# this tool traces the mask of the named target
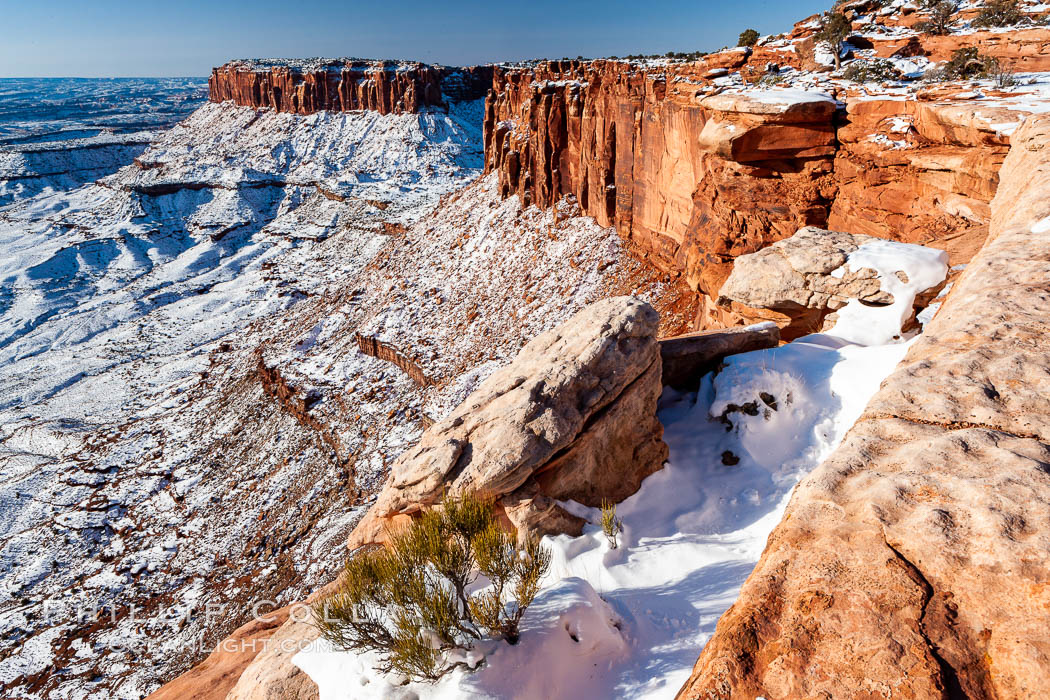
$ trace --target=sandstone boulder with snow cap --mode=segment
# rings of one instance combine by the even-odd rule
[[[633,297],[616,297],[594,303],[557,328],[540,335],[527,344],[511,364],[493,374],[450,415],[427,430],[418,445],[398,458],[375,504],[350,536],[350,548],[384,541],[391,527],[439,501],[446,492],[471,491],[497,502],[513,524],[535,532],[578,531],[583,522],[563,510],[555,501],[571,499],[595,507],[604,499],[618,501],[635,492],[644,478],[661,467],[668,454],[655,406],[662,389],[660,348],[657,342],[658,314],[647,304]]]
[[[744,318],[776,322],[781,328],[781,336],[787,340],[822,330],[828,316],[854,298],[871,305],[886,305],[893,302],[892,296],[884,290],[875,270],[869,268],[843,269],[850,254],[867,242],[878,240],[873,237],[826,230],[813,227],[804,227],[792,236],[754,253],[738,257],[729,278],[719,291],[719,302]],[[925,306],[935,289],[921,295],[916,304]]]

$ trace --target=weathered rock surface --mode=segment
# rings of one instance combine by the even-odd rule
[[[648,305],[632,297],[616,297],[594,303],[557,328],[540,335],[527,344],[511,364],[493,374],[450,415],[426,430],[418,445],[398,458],[378,499],[350,537],[350,548],[383,541],[391,525],[439,501],[445,492],[471,491],[500,502],[512,523],[546,533],[552,516],[578,530],[578,524],[548,499],[572,499],[591,506],[600,505],[602,498],[621,500],[637,490],[643,478],[661,467],[668,453],[656,415],[656,403],[662,388],[660,350],[657,342],[658,314]]]
[[[244,671],[266,646],[277,631],[288,619],[289,611],[287,607],[260,616],[237,629],[220,643],[204,661],[163,686],[147,697],[151,700],[179,700],[192,697],[198,700],[223,700],[238,681]]]
[[[726,356],[763,349],[776,347],[781,339],[779,329],[775,323],[761,323],[743,327],[702,331],[660,339],[660,346],[663,370],[662,379],[664,385],[679,388],[695,389],[703,375],[715,369]]]
[[[547,62],[527,68],[495,68],[494,89],[486,103],[485,132],[486,170],[498,172],[501,192],[547,208],[567,193],[575,196],[583,212],[604,225],[616,225],[617,232],[658,267],[681,278],[710,301],[693,326],[706,329],[741,322],[741,316],[714,303],[736,257],[760,250],[806,226],[831,228],[945,249],[952,264],[967,263],[985,239],[1000,166],[1009,146],[1008,126],[1023,112],[958,98],[956,92],[929,92],[912,99],[874,97],[856,89],[839,93],[845,112],[825,96],[780,90],[719,91],[706,77],[717,54],[702,61],[642,69],[630,63],[603,60]],[[754,61],[741,51],[731,55]]]
[[[225,700],[319,700],[319,690],[315,682],[304,672],[292,663],[292,658],[307,645],[319,639],[319,632],[300,610],[282,624],[269,639],[269,643],[244,670],[228,694]]]
[[[878,392],[837,452],[800,483],[756,568],[703,651],[680,698],[778,697],[1031,698],[1045,696],[1046,670],[1050,664],[1050,478],[1050,359],[1044,349],[1050,329],[1050,255],[1046,238],[1050,222],[1050,117],[1031,117],[1014,136],[994,202],[990,238],[953,288],[940,312]]]
[[[677,64],[647,73],[628,63],[600,60],[549,62],[527,69],[495,68],[494,90],[486,101],[485,134],[486,171],[498,171],[503,195],[517,194],[540,207],[550,207],[565,194],[575,195],[584,213],[594,216],[601,225],[615,225],[620,236],[630,240],[660,268],[681,276],[694,288],[713,295],[728,275],[732,257],[758,249],[807,225],[822,225],[827,221],[834,145],[834,104],[831,99],[769,92],[713,96],[702,84],[708,63]]]
[[[213,70],[209,80],[209,98],[214,102],[232,101],[239,105],[303,114],[310,114],[320,110],[346,111],[369,110],[384,114],[416,112],[426,107],[443,107],[447,100],[477,99],[485,95],[491,83],[492,68],[487,66],[453,68],[416,63],[400,63],[354,59],[322,60],[302,62],[297,61],[275,62],[232,61]]]
[[[787,238],[754,253],[737,257],[732,273],[719,292],[719,303],[746,319],[772,321],[781,327],[781,334],[786,341],[822,330],[827,316],[855,298],[866,304],[885,305],[892,303],[892,295],[882,290],[876,271],[869,268],[846,270],[838,276],[831,274],[846,264],[849,255],[866,242],[877,240],[873,237],[807,227]],[[918,296],[916,306],[925,306],[940,286]]]

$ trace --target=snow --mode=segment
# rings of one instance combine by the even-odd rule
[[[697,393],[663,392],[659,413],[671,455],[664,469],[646,478],[638,492],[617,506],[624,525],[619,547],[612,550],[598,525],[588,525],[580,538],[563,535],[543,539],[552,552],[552,569],[543,589],[522,620],[521,641],[516,647],[485,639],[476,647],[486,661],[475,673],[460,669],[433,685],[409,684],[374,673],[371,656],[336,650],[323,640],[303,648],[292,660],[319,684],[322,700],[353,698],[445,698],[578,697],[670,698],[686,680],[701,649],[759,557],[771,530],[779,521],[795,484],[834,450],[882,382],[904,356],[912,341],[900,341],[901,307],[909,306],[917,293],[941,282],[947,270],[942,251],[882,241],[860,247],[847,261],[847,268],[873,267],[896,302],[887,308],[863,307],[845,315],[831,332],[807,336],[780,347],[728,357],[721,372],[705,376]],[[599,512],[568,502],[566,508],[596,524]],[[904,271],[907,283],[893,273]]]
[[[865,243],[849,255],[843,268],[851,272],[866,268],[874,269],[878,274],[882,289],[893,296],[893,302],[886,307],[871,308],[856,299],[850,300],[847,305],[838,311],[838,320],[829,335],[860,345],[883,345],[899,339],[902,325],[912,312],[914,300],[917,293],[935,286],[945,279],[948,269],[948,256],[946,252],[917,245],[883,240],[874,240]]]

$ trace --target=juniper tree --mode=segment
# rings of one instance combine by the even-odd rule
[[[400,673],[413,680],[434,681],[464,662],[449,653],[468,649],[486,633],[496,635],[513,644],[518,641],[520,619],[539,591],[540,582],[550,566],[550,554],[534,539],[526,537],[520,543],[497,523],[490,504],[472,495],[451,496],[392,536],[390,547],[371,550],[348,560],[337,592],[313,606],[315,624],[324,638],[341,649],[376,652],[380,660],[377,670]],[[480,573],[491,585],[480,591],[470,592]]]
[[[750,47],[755,45],[760,37],[758,32],[754,29],[750,28],[744,31],[739,35],[738,42],[738,46],[743,47]]]
[[[814,37],[817,42],[826,45],[833,54],[836,69],[841,68],[841,54],[844,41],[852,32],[852,25],[845,15],[837,12],[830,12],[823,15],[820,22],[820,27]]]

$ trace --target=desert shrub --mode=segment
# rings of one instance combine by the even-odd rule
[[[763,88],[768,88],[780,85],[786,82],[786,78],[778,73],[769,72],[762,75],[755,83],[756,86]]]
[[[850,81],[860,83],[879,82],[900,79],[901,74],[890,61],[883,59],[875,59],[871,60],[855,60],[848,65],[843,73],[843,78]]]
[[[814,36],[815,41],[825,45],[833,53],[836,69],[841,68],[841,60],[840,56],[845,39],[852,33],[852,26],[849,20],[841,13],[832,12],[822,15],[820,27]]]
[[[1003,27],[1015,25],[1025,20],[1026,16],[1020,9],[1019,0],[987,0],[983,5],[978,15],[973,21],[973,25],[979,27]]]
[[[946,35],[950,33],[954,14],[957,10],[958,6],[955,0],[940,0],[931,5],[928,9],[930,14],[929,19],[916,24],[916,30],[925,33],[933,35]]]
[[[616,515],[616,503],[603,500],[601,507],[601,526],[611,549],[618,549],[618,537],[623,528],[622,522]]]
[[[1013,71],[1003,65],[998,61],[993,58],[993,63],[988,71],[987,77],[992,79],[996,87],[1003,88],[1016,85],[1018,81]]]
[[[433,681],[465,662],[462,655],[485,633],[497,635],[512,644],[518,641],[520,619],[538,592],[540,581],[550,567],[550,554],[530,537],[520,543],[498,525],[490,504],[470,494],[446,498],[440,508],[429,511],[393,536],[389,547],[369,551],[348,560],[338,591],[313,606],[314,621],[323,637],[337,647],[348,650],[378,652],[381,672],[397,672],[411,679]],[[468,592],[480,573],[492,584],[479,592]]]
[[[759,33],[754,29],[750,28],[745,30],[739,35],[738,42],[738,46],[745,47],[750,47],[755,45],[759,38]]]
[[[954,51],[952,55],[943,68],[944,79],[951,80],[987,77],[998,63],[994,58],[980,53],[976,47],[965,47]]]

